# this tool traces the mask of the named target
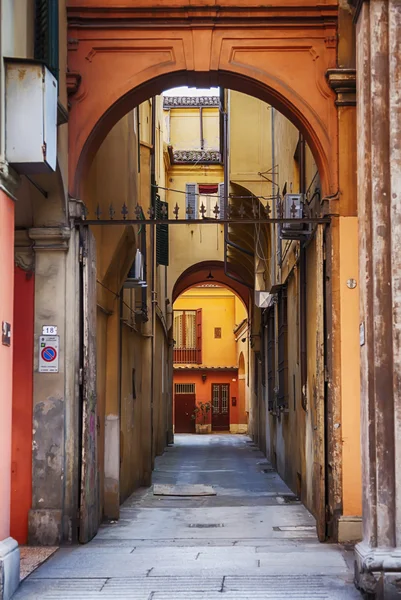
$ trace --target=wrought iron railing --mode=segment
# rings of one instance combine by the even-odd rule
[[[174,348],[174,353],[173,362],[177,364],[196,364],[198,361],[198,350],[195,348]]]

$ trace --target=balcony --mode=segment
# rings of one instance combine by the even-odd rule
[[[195,348],[174,348],[174,352],[173,363],[176,364],[199,364],[199,353],[200,355],[199,349]]]

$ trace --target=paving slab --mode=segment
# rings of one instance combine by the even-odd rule
[[[352,581],[352,556],[338,545],[320,544],[316,535],[314,519],[246,435],[177,435],[173,446],[157,459],[152,487],[137,490],[122,506],[120,521],[102,524],[97,536],[87,545],[62,548],[22,583],[13,600],[37,599],[42,600],[114,599],[127,600],[247,600],[362,600]],[[175,490],[212,490],[215,496],[154,496],[154,489]]]

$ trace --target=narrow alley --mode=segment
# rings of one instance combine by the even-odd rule
[[[95,538],[85,546],[62,548],[22,584],[14,599],[53,599],[114,598],[142,600],[214,599],[242,599],[357,599],[361,597],[353,585],[352,576],[353,554],[335,545],[322,545],[316,538],[314,519],[284,483],[258,449],[246,435],[175,435],[175,441],[156,462],[152,487],[138,490],[122,506],[120,521],[103,524]],[[175,493],[187,494],[181,496],[167,495]]]

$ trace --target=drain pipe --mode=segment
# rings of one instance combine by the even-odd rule
[[[151,366],[150,396],[151,406],[151,465],[153,470],[154,452],[153,454],[154,442],[154,366],[156,345],[155,334],[156,303],[157,303],[155,287],[155,225],[151,221],[150,226],[150,239],[151,261]],[[152,126],[151,151],[151,201],[151,205],[155,210],[156,204],[156,178],[155,169],[156,123],[156,97],[152,97],[151,128]]]

